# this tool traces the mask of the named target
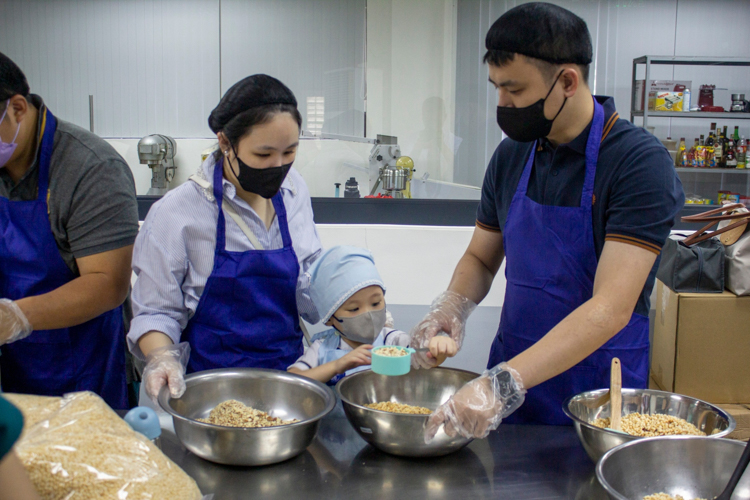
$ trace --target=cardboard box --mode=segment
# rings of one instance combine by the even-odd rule
[[[750,407],[743,405],[730,405],[717,405],[726,411],[735,419],[737,424],[735,430],[730,434],[727,437],[731,439],[735,439],[743,441],[748,441],[750,438]]]
[[[691,88],[692,81],[656,80],[651,80],[648,97],[648,110],[673,111],[682,111],[682,104],[683,90]],[[645,91],[645,80],[637,80],[635,86],[635,101],[632,108],[637,111],[643,111],[644,107]],[[660,96],[661,107],[657,108],[659,94]]]
[[[657,279],[656,309],[652,350],[651,375],[658,386],[665,390],[697,398],[717,404],[750,404],[750,296],[739,297],[728,292],[720,294],[699,294],[675,293]]]

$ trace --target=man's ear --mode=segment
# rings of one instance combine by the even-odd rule
[[[19,94],[17,94],[10,98],[10,101],[7,107],[7,114],[12,117],[12,119],[16,124],[20,123],[28,116],[29,108],[29,104],[25,97]]]
[[[565,97],[570,98],[574,96],[581,82],[581,76],[578,71],[572,65],[564,69],[560,78]]]

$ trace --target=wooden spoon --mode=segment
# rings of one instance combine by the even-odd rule
[[[616,431],[622,432],[621,427],[622,406],[621,391],[622,386],[621,375],[621,366],[619,358],[616,357],[612,359],[611,367],[610,386],[610,403],[611,407],[610,414],[610,428]]]

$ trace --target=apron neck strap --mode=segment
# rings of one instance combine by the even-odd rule
[[[288,248],[292,246],[292,242],[289,231],[286,210],[284,204],[281,189],[277,194],[272,197],[272,202],[275,209],[284,248]]]
[[[38,163],[39,172],[38,177],[38,200],[46,202],[49,184],[49,169],[52,153],[54,141],[54,136],[57,125],[57,120],[45,105],[40,111],[42,115],[40,131],[41,143],[39,154]]]
[[[216,252],[223,251],[225,248],[226,232],[226,225],[223,208],[223,169],[224,157],[221,157],[215,164],[213,178],[213,192],[218,208],[217,234],[216,239]]]
[[[592,205],[595,176],[604,123],[604,113],[603,106],[596,99],[592,97],[594,101],[594,114],[590,129],[586,147],[586,167],[584,183],[582,191],[580,207],[591,207]],[[517,187],[516,193],[525,196],[527,191],[536,151],[540,142],[537,140],[532,145],[529,157],[525,166]]]
[[[593,193],[596,170],[604,123],[604,112],[603,107],[596,99],[592,97],[594,104],[594,114],[588,137],[586,148],[586,168],[584,184],[581,197],[581,207],[590,207],[593,203]]]
[[[226,235],[226,223],[223,208],[223,170],[224,156],[215,163],[213,178],[213,192],[218,208],[217,236],[216,249],[217,252],[225,249]],[[272,203],[275,209],[284,248],[288,248],[292,247],[292,241],[289,231],[287,217],[281,191],[272,197]]]

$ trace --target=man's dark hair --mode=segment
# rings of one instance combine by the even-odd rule
[[[0,110],[4,110],[8,99],[18,94],[28,98],[30,92],[30,88],[25,75],[17,65],[9,58],[4,54],[0,52]]]
[[[584,20],[570,11],[558,6],[541,2],[534,2],[520,5],[508,11],[495,21],[486,35],[485,44],[487,51],[484,57],[484,62],[500,67],[512,61],[517,53],[530,58],[549,81],[557,75],[557,67],[562,64],[575,64],[580,67],[584,80],[588,80],[590,64],[592,60],[592,44],[590,34]]]

